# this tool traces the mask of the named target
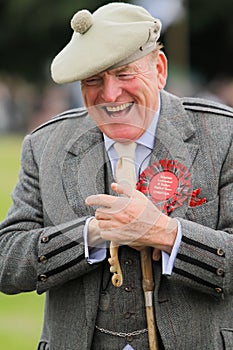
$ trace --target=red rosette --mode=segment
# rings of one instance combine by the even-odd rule
[[[158,208],[158,209],[167,214],[173,211],[178,207],[182,205],[186,199],[190,197],[191,193],[191,176],[186,167],[181,163],[175,160],[163,159],[158,161],[157,161],[150,166],[145,169],[140,176],[139,180],[136,185],[136,189],[140,191],[152,201]]]

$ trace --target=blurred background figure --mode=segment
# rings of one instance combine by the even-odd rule
[[[154,16],[156,16],[162,20],[162,43],[164,43],[168,57],[170,57],[169,62],[169,77],[166,89],[171,92],[178,95],[186,95],[192,96],[194,93],[193,85],[190,79],[190,63],[189,30],[187,1],[183,0],[158,0],[154,1],[146,0],[134,0],[135,4],[143,6]]]
[[[205,86],[203,88],[197,95],[201,97],[202,97],[216,101],[231,106],[229,107],[233,107],[233,77],[229,75],[222,75],[216,77],[212,80]]]
[[[79,83],[68,84],[62,89],[58,89],[55,84],[51,82],[49,68],[54,52],[59,52],[62,44],[66,43],[71,33],[66,24],[74,13],[80,9],[86,8],[93,12],[100,6],[112,2],[101,0],[92,1],[80,0],[71,0],[67,3],[62,0],[57,0],[55,7],[52,0],[46,2],[31,1],[21,2],[14,0],[0,0],[0,9],[1,30],[0,41],[0,133],[9,132],[19,132],[24,134],[49,119],[55,114],[63,111],[63,107],[78,107],[83,105]],[[162,36],[161,40],[164,44],[166,53],[169,58],[169,78],[166,89],[180,96],[201,96],[222,101],[227,104],[232,105],[231,89],[233,72],[233,26],[232,22],[233,4],[232,0],[222,0],[221,4],[216,0],[155,0],[133,0],[125,2],[141,5],[163,22]]]
[[[7,132],[10,128],[10,124],[9,126],[10,120],[10,93],[8,87],[2,82],[0,82],[0,132]]]
[[[69,92],[68,90],[55,85],[47,85],[44,89],[41,95],[37,96],[37,99],[34,105],[34,109],[32,112],[30,120],[29,119],[28,130],[32,130],[54,116],[58,114],[62,111],[70,108],[69,99]]]

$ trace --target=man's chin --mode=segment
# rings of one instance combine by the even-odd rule
[[[108,127],[109,128],[100,128],[102,132],[110,138],[118,142],[131,142],[136,140],[146,131],[142,128],[138,128],[134,126],[121,124],[122,125],[116,125],[112,126],[112,128]]]

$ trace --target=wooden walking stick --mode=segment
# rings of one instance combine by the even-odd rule
[[[155,321],[153,301],[153,297],[154,283],[152,266],[151,251],[151,247],[145,247],[140,253],[141,262],[142,278],[142,285],[144,293],[145,300],[146,314],[148,330],[149,348],[151,350],[157,350],[159,349],[158,345],[158,341]],[[111,242],[110,247],[110,257],[108,260],[111,266],[109,271],[113,273],[112,282],[115,287],[120,287],[123,282],[123,278],[121,269],[118,257],[118,251],[119,247],[114,244],[114,242]]]
[[[142,278],[142,284],[144,293],[146,310],[146,314],[148,330],[149,348],[151,350],[157,350],[159,349],[158,345],[158,341],[156,327],[154,312],[153,299],[154,282],[153,275],[152,264],[151,251],[151,247],[147,247],[140,251]]]
[[[141,266],[142,276],[142,285],[144,293],[148,331],[149,349],[152,350],[159,350],[158,343],[154,311],[153,298],[154,282],[152,264],[151,251],[151,247],[146,247],[140,251]],[[116,287],[120,287],[123,282],[123,277],[118,256],[118,251],[119,247],[115,243],[111,241],[110,246],[110,258],[108,259],[110,266],[110,272],[113,273],[112,280],[112,284]]]

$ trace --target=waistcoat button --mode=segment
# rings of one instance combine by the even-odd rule
[[[132,342],[133,338],[133,336],[129,335],[126,337],[126,339],[128,342]]]
[[[126,265],[132,265],[133,263],[134,262],[130,259],[127,259],[125,262]]]

